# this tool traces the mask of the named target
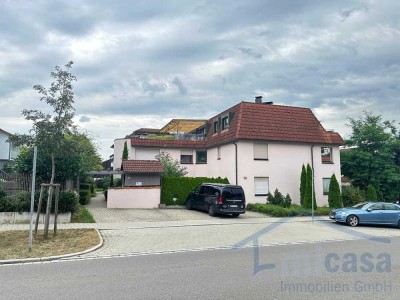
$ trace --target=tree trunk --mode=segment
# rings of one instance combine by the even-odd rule
[[[49,188],[48,194],[48,198],[46,212],[45,220],[44,237],[46,239],[48,239],[48,233],[50,217],[52,200],[53,188],[54,181],[55,175],[55,161],[54,154],[53,152],[51,156],[52,164],[52,173]]]

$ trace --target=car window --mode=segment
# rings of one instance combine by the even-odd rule
[[[354,204],[353,208],[361,209],[362,208],[367,204],[365,203],[360,203],[355,205]]]
[[[387,210],[400,210],[400,208],[397,206],[393,204],[387,203],[388,204],[384,204],[384,209]]]
[[[194,191],[195,193],[199,193],[200,191],[201,186],[200,185],[196,187]]]
[[[205,194],[206,190],[206,186],[201,186],[199,193],[200,194]]]
[[[383,205],[381,204],[374,204],[370,206],[369,209],[374,210],[381,210],[383,209]]]
[[[243,199],[244,197],[243,189],[239,188],[224,188],[222,195],[225,198],[230,199],[232,198]]]

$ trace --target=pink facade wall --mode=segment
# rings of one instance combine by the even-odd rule
[[[108,189],[107,204],[107,208],[144,208],[149,209],[154,208],[158,208],[160,203],[161,191],[160,186],[148,186],[146,187],[133,187],[111,188]]]

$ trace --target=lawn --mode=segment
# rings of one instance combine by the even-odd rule
[[[8,231],[0,232],[0,260],[44,257],[61,255],[83,251],[91,248],[99,244],[100,239],[95,229],[69,229],[67,230],[58,230],[58,234],[55,238],[52,231],[49,231],[49,239],[45,240],[43,236],[43,231],[38,231],[37,238],[33,238],[32,251],[28,252],[28,231]]]

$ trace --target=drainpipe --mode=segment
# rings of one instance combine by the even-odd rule
[[[315,144],[312,144],[311,151],[311,160],[312,176],[312,224],[314,221],[314,158],[313,151]]]
[[[234,141],[233,143],[235,146],[235,178],[236,182],[235,185],[238,185],[238,150],[237,145]]]

